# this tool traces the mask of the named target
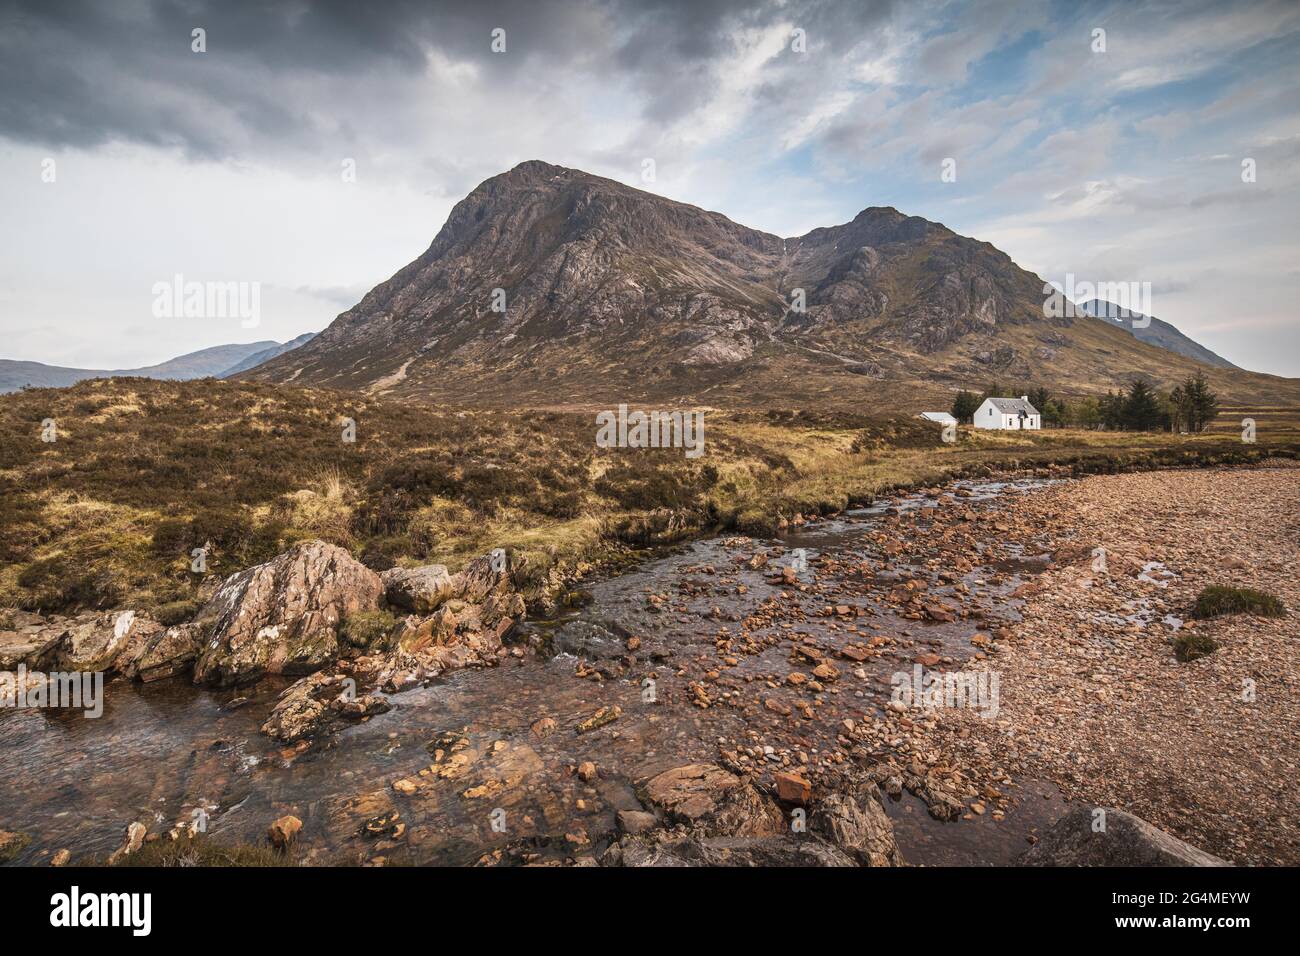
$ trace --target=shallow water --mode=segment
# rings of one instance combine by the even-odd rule
[[[918,651],[968,658],[972,633],[1016,617],[1015,587],[1046,563],[1043,556],[1014,554],[964,575],[973,618],[938,624],[904,620],[877,599],[857,595],[845,574],[812,574],[819,558],[843,567],[872,560],[882,576],[925,573],[922,556],[899,556],[885,564],[864,539],[884,514],[943,506],[954,498],[910,494],[801,527],[771,542],[705,539],[673,550],[616,577],[587,585],[594,601],[580,610],[528,623],[520,631],[548,635],[547,653],[508,659],[495,668],[459,672],[436,685],[390,696],[391,711],[345,729],[306,751],[280,746],[258,732],[284,683],[222,691],[195,688],[181,679],[143,687],[119,680],[109,684],[102,718],[50,711],[0,712],[0,827],[33,836],[18,863],[39,864],[64,846],[78,859],[105,856],[120,844],[126,823],[141,819],[154,833],[207,811],[207,832],[219,842],[261,841],[270,820],[289,812],[304,820],[298,857],[307,862],[471,863],[495,847],[530,839],[541,857],[596,851],[616,832],[616,811],[637,808],[635,784],[660,770],[695,760],[716,761],[719,749],[772,741],[817,756],[833,752],[839,721],[877,714],[889,697],[889,673],[908,668]],[[1029,798],[999,825],[986,819],[940,825],[910,796],[891,806],[904,856],[915,863],[1009,862],[1024,846],[1024,831],[1060,814],[1060,801]],[[830,652],[869,633],[899,642],[866,663],[871,680],[835,683],[816,696],[817,720],[794,722],[752,706],[755,693],[795,703],[800,692],[781,683],[793,667],[786,637],[801,633]],[[716,640],[737,637],[747,617],[749,638],[773,644],[739,658],[709,689],[715,701],[707,710],[691,706],[688,685],[717,660]],[[442,734],[464,728],[463,773],[438,778],[427,744]],[[971,504],[1031,492],[1046,481],[959,483]],[[580,735],[573,728],[600,707],[617,704],[624,716],[600,730]],[[805,594],[769,582],[770,574],[788,564],[799,566]],[[863,615],[848,622],[817,614],[828,603],[861,606]],[[641,636],[643,662],[626,667],[625,637]],[[579,761],[593,761],[602,775],[588,784],[572,771]],[[529,727],[542,716],[556,720],[557,732],[540,738]],[[397,794],[390,784],[407,776],[418,785],[411,795]],[[769,550],[769,567],[754,569],[739,561]],[[603,671],[604,677],[574,678],[579,665]],[[928,593],[941,597],[957,584],[935,582]],[[653,679],[654,701],[645,700],[645,678]]]

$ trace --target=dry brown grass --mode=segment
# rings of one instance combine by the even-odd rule
[[[598,449],[590,413],[498,412],[438,409],[323,391],[230,382],[157,382],[134,379],[85,382],[65,390],[37,390],[0,397],[0,604],[58,610],[130,603],[150,609],[193,601],[201,579],[188,568],[192,548],[208,545],[208,574],[225,575],[269,557],[301,538],[322,538],[345,547],[375,568],[438,561],[456,567],[494,547],[513,549],[536,587],[549,576],[637,545],[718,529],[770,532],[782,517],[834,512],[899,487],[935,483],[957,475],[1062,463],[1087,471],[1213,460],[1246,460],[1300,449],[1300,416],[1281,409],[1261,411],[1257,445],[1247,446],[1223,423],[1197,436],[1071,431],[996,433],[962,429],[958,443],[944,444],[937,426],[908,418],[873,419],[850,413],[791,411],[706,412],[706,455],[691,461],[679,450]],[[59,442],[40,442],[39,423],[49,416],[59,422]],[[358,420],[358,442],[340,442],[339,419]],[[1230,425],[1241,409],[1224,411]]]

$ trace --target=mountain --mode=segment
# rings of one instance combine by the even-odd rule
[[[269,347],[254,353],[241,361],[219,373],[216,377],[225,378],[255,367],[279,355],[299,347],[314,338],[316,333],[307,332],[300,335],[282,344],[273,344]]]
[[[1077,306],[1089,315],[1111,322],[1131,333],[1139,340],[1210,365],[1230,369],[1237,369],[1238,367],[1185,335],[1170,323],[1132,311],[1105,300],[1094,299]]]
[[[185,380],[224,375],[252,367],[248,362],[256,356],[265,354],[268,358],[291,347],[291,343],[282,344],[269,340],[250,343],[220,345],[196,351],[148,367],[113,370],[83,369],[47,365],[37,362],[0,359],[0,393],[12,392],[24,387],[64,387],[89,378],[137,376],[158,379]],[[292,342],[304,341],[304,336],[300,336]]]
[[[620,401],[901,407],[994,380],[1041,383],[1059,391],[1103,392],[1141,374],[1165,385],[1200,365],[1143,342],[1111,323],[1087,316],[1045,318],[1043,282],[991,245],[889,207],[869,207],[848,223],[785,239],[740,225],[724,216],[579,171],[531,160],[484,182],[458,203],[426,252],[370,292],[311,341],[240,376],[411,396],[426,401],[493,405],[606,406]],[[1280,385],[1300,390],[1296,381],[1219,369],[1243,397],[1271,396]]]

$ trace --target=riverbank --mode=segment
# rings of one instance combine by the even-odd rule
[[[1006,520],[1009,538],[1031,538],[1054,552],[1057,561],[1024,590],[1023,620],[1010,626],[998,643],[994,664],[1001,674],[1001,707],[997,718],[987,721],[958,710],[941,711],[925,743],[957,759],[976,780],[1031,777],[1054,781],[1068,797],[1094,807],[1119,806],[1200,847],[1238,864],[1296,865],[1300,860],[1300,826],[1293,811],[1300,794],[1300,656],[1295,608],[1300,607],[1295,543],[1300,533],[1300,472],[1292,462],[1254,469],[1159,472],[1088,478],[1033,495]],[[1290,612],[1276,619],[1243,613],[1193,621],[1189,612],[1202,588],[1213,585],[1255,588],[1281,599]],[[1190,633],[1208,637],[1218,649],[1198,660],[1178,661],[1171,642]]]

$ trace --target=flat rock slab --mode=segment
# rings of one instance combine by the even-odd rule
[[[1094,830],[1095,810],[1082,806],[1068,813],[1034,846],[1024,854],[1021,863],[1028,866],[1186,866],[1209,867],[1229,866],[1228,862],[1192,846],[1132,815],[1117,809],[1104,809],[1104,832]]]

